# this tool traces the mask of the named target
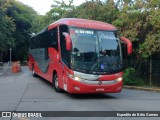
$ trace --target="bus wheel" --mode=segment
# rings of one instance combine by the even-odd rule
[[[58,82],[58,78],[57,74],[55,74],[53,80],[53,85],[56,92],[61,93],[64,91],[60,88],[59,89]]]
[[[35,73],[34,64],[32,67],[32,75],[33,77],[37,77],[37,74]]]

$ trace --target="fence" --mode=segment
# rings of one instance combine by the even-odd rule
[[[130,60],[127,62],[127,66],[129,67],[133,67],[136,71],[137,75],[143,79],[146,84],[151,85],[158,87],[160,87],[160,60],[140,60],[142,61],[134,60]]]
[[[2,76],[6,76],[8,73],[10,68],[9,63],[10,62],[6,63],[0,62],[0,78]]]

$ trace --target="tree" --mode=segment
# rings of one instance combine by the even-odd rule
[[[48,26],[48,24],[53,22],[61,18],[68,17],[73,17],[72,14],[69,13],[72,12],[75,10],[75,6],[73,4],[73,0],[69,0],[69,3],[67,4],[62,0],[62,2],[60,2],[56,0],[54,0],[54,4],[52,5],[52,9],[46,14],[45,18],[45,22]]]
[[[147,51],[150,51],[150,54],[160,53],[160,24],[159,20],[160,16],[160,2],[157,0],[153,0],[155,1],[147,1],[145,4],[145,10],[148,11],[149,11],[149,15],[147,17],[147,23],[150,24],[151,28],[150,26],[147,36],[146,34],[146,38],[144,44],[146,44],[147,47],[146,48]]]
[[[0,40],[0,48],[1,60],[2,62],[2,57],[5,58],[3,61],[7,61],[9,60],[8,53],[9,48],[12,48],[13,52],[13,60],[26,60],[27,55],[28,51],[29,38],[30,36],[32,24],[32,20],[37,16],[37,12],[36,12],[30,7],[18,1],[14,0],[0,0]],[[5,53],[5,57],[2,56],[4,56],[3,53]]]
[[[13,34],[15,30],[15,25],[12,18],[6,15],[7,10],[7,6],[8,8],[10,5],[9,0],[0,0],[0,53],[1,53],[0,57],[0,61],[3,61],[3,53],[7,51],[11,46],[12,45],[14,45],[14,41],[15,39],[13,38]]]
[[[14,22],[16,26],[16,31],[15,29],[14,34],[13,36],[15,40],[11,47],[13,48],[13,60],[25,60],[27,59],[28,49],[30,34],[31,33],[32,21],[35,17],[37,14],[32,8],[28,6],[23,4],[23,3],[13,0],[7,0],[10,2],[10,6],[8,6],[6,11],[6,15],[10,17],[15,21],[12,22]]]
[[[41,15],[37,15],[37,17],[36,15],[32,22],[31,32],[33,33],[37,33],[38,32],[48,25],[49,23],[46,22],[45,16]]]
[[[160,51],[159,36],[159,30],[160,26],[158,20],[159,22],[160,15],[159,8],[160,4],[158,0],[153,1],[147,0],[139,0],[135,1],[131,0],[120,0],[118,1],[122,4],[119,4],[119,14],[118,18],[114,21],[113,22],[114,25],[117,26],[120,31],[121,34],[126,37],[133,41],[133,42],[137,44],[134,49],[135,55],[138,55],[139,58],[147,59],[149,56],[155,53]]]

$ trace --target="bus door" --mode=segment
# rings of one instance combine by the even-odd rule
[[[61,56],[60,54],[61,58],[61,63],[60,64],[61,68],[60,66],[61,71],[60,76],[61,84],[63,88],[63,89],[67,91],[66,88],[67,90],[66,84],[67,86],[67,82],[65,78],[66,78],[66,71],[64,70],[65,66],[69,67],[70,56],[69,51],[66,50],[66,46],[65,35],[64,37],[63,32],[67,32],[68,34],[68,27],[66,25],[63,25],[59,26],[59,34],[60,42],[60,46]]]

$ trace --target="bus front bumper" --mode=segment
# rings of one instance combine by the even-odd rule
[[[77,94],[81,94],[96,93],[114,93],[121,92],[123,83],[122,79],[121,81],[109,80],[111,81],[84,81],[86,82],[82,81],[84,82],[80,81],[76,81],[70,78],[69,79],[69,84],[67,85],[67,89],[66,91],[70,93]]]

